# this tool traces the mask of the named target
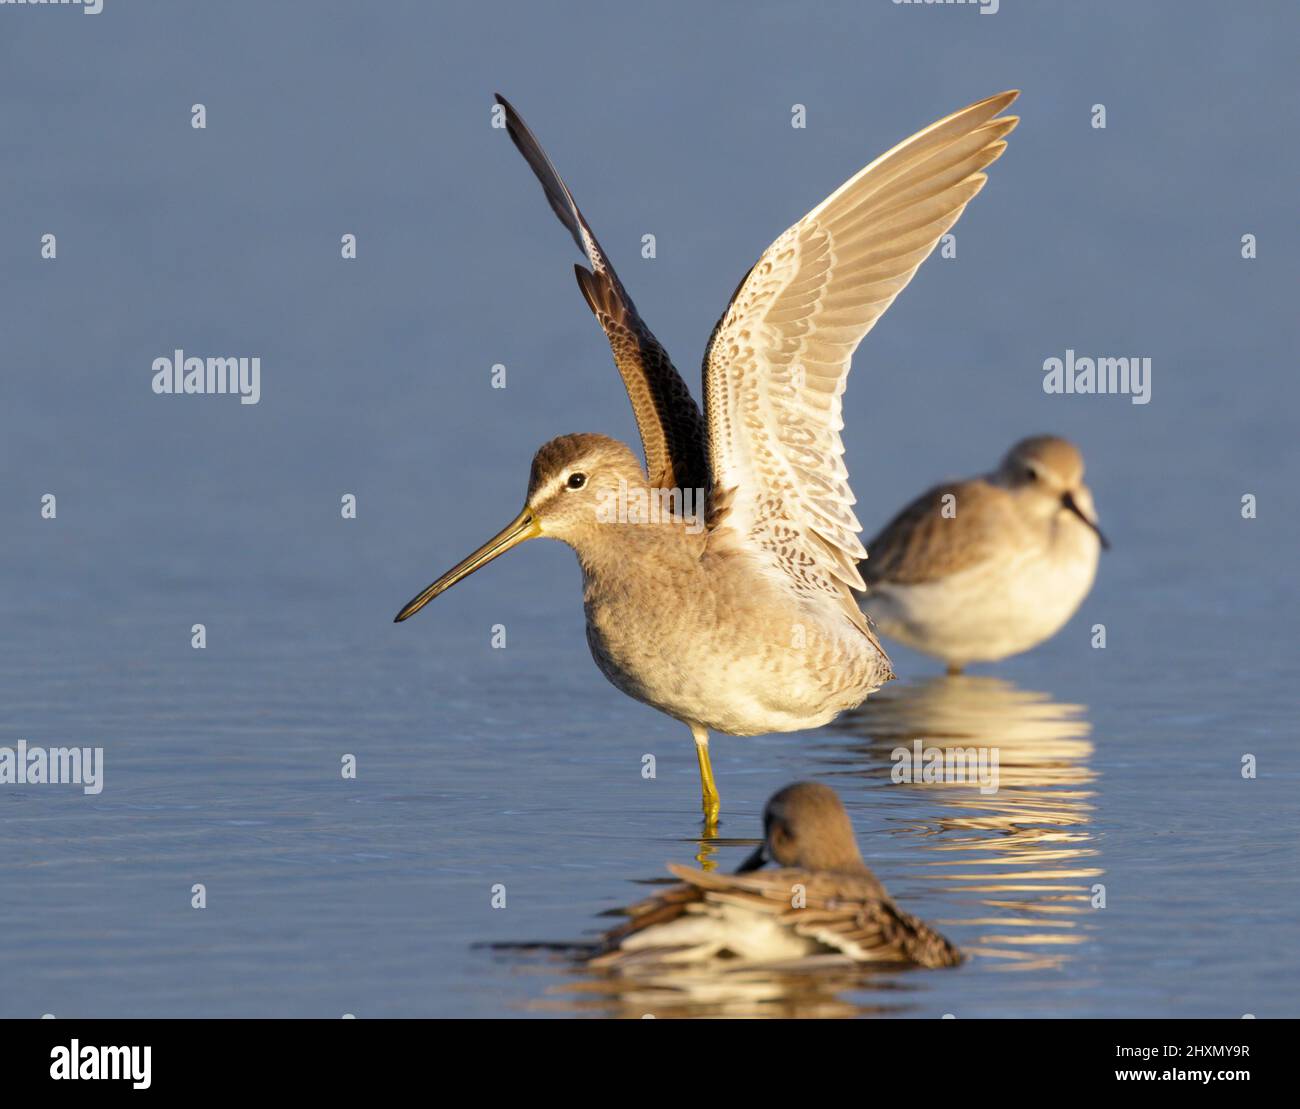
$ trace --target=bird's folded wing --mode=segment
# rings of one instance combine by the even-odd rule
[[[928,966],[958,965],[964,956],[950,942],[919,919],[898,908],[874,876],[777,869],[735,876],[669,865],[673,873],[701,891],[709,901],[728,901],[771,913],[797,933],[861,962],[910,960]]]
[[[987,180],[982,170],[999,157],[1018,118],[998,116],[1019,94],[1009,91],[969,106],[925,128],[871,163],[782,235],[765,252],[741,284],[714,331],[704,360],[705,404],[713,492],[709,523],[766,552],[801,594],[830,593],[853,607],[849,590],[864,588],[856,564],[864,555],[843,456],[841,402],[854,350]]]
[[[510,103],[498,94],[496,98],[506,112],[507,132],[540,181],[550,205],[585,254],[592,269],[575,265],[579,286],[608,339],[634,411],[645,454],[648,480],[652,488],[706,489],[708,477],[703,417],[668,355],[640,317],[568,189],[534,135]]]
[[[863,904],[856,911],[806,916],[791,922],[796,932],[859,961],[911,961],[927,967],[954,966],[963,961],[963,956],[951,942],[917,918],[900,910],[889,899]]]
[[[860,566],[868,589],[885,584],[916,585],[953,575],[995,557],[1018,525],[1007,491],[979,480],[939,485],[927,491],[900,511],[867,546],[868,557]]]

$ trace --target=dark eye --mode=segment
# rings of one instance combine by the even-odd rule
[[[1025,469],[1025,476],[1028,481],[1032,482],[1037,480],[1038,476],[1036,470],[1031,467]]]
[[[584,487],[587,480],[587,476],[579,472],[575,472],[569,476],[566,487],[570,490],[578,490]]]

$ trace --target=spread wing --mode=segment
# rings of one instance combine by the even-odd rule
[[[711,523],[768,552],[801,594],[828,593],[851,605],[849,590],[864,588],[856,563],[864,556],[843,456],[841,402],[854,350],[987,180],[982,170],[999,157],[1018,118],[997,116],[1019,95],[1012,90],[978,102],[925,128],[871,163],[771,244],[744,280],[715,329],[705,356],[705,404],[712,476]]]
[[[915,585],[941,578],[989,559],[1006,548],[1007,536],[1020,527],[1016,515],[1009,510],[1008,493],[983,481],[975,480],[935,486],[905,507],[867,544],[868,558],[859,567],[869,587],[881,584]]]
[[[708,482],[704,426],[698,407],[667,354],[640,317],[568,189],[532,132],[510,103],[498,93],[496,100],[506,111],[507,132],[540,181],[550,205],[585,254],[592,269],[574,266],[584,297],[605,332],[632,405],[644,449],[649,482],[652,488],[706,489]]]

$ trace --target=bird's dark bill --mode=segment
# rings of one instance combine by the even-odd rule
[[[1086,515],[1078,505],[1072,495],[1066,494],[1062,502],[1065,508],[1074,514],[1096,533],[1103,549],[1108,550],[1111,545],[1097,523]]]
[[[516,545],[541,534],[540,523],[530,508],[526,508],[504,529],[482,546],[434,582],[404,606],[395,618],[395,622],[402,622],[417,612],[438,595]]]

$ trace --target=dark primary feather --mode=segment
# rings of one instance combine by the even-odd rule
[[[505,108],[508,134],[541,183],[551,207],[587,257],[592,269],[575,267],[581,292],[605,331],[632,404],[646,458],[647,475],[652,488],[708,489],[704,423],[699,409],[666,352],[642,320],[562,179],[530,129],[509,102],[498,93],[495,100]]]

